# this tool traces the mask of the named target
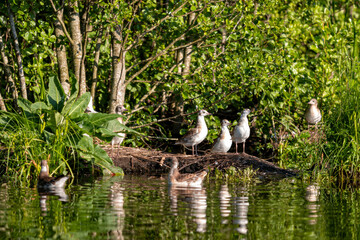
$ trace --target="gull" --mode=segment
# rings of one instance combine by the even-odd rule
[[[232,143],[232,140],[228,127],[231,123],[228,120],[224,119],[223,119],[221,123],[221,132],[214,145],[211,150],[211,152],[225,153],[228,152],[231,147]]]
[[[316,99],[312,99],[308,102],[309,106],[307,110],[306,109],[305,117],[308,124],[315,125],[315,128],[317,128],[317,123],[320,122],[322,116],[321,115],[320,109],[318,107],[318,103]]]
[[[243,153],[245,153],[245,142],[248,138],[250,135],[250,128],[248,124],[248,121],[247,116],[250,112],[250,110],[248,109],[244,109],[240,117],[240,119],[234,129],[233,134],[232,140],[235,142],[236,146],[236,153],[238,153],[237,146],[238,143],[243,143]]]
[[[94,110],[93,105],[93,100],[91,96],[90,95],[90,100],[88,105],[85,111],[85,113],[98,113],[98,112]]]
[[[111,142],[111,152],[112,154],[113,147],[114,145],[118,145],[118,149],[119,149],[121,144],[126,136],[126,134],[120,132],[116,134],[119,135],[114,137],[113,138]],[[123,105],[120,105],[115,108],[116,115],[117,114],[122,115],[124,111],[128,111],[127,110]],[[122,124],[123,122],[122,117],[118,117],[117,120]]]
[[[186,146],[191,146],[192,148],[192,155],[194,155],[194,146],[195,148],[195,152],[197,156],[197,145],[203,141],[206,137],[208,133],[208,129],[205,121],[204,116],[211,115],[210,113],[209,113],[205,110],[200,110],[198,114],[197,123],[196,127],[191,129],[180,139],[174,144],[180,144]]]

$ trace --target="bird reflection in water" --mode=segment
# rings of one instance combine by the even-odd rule
[[[38,188],[38,192],[40,200],[40,207],[43,216],[46,216],[47,208],[47,204],[48,196],[55,196],[59,197],[58,200],[62,202],[67,202],[69,198],[67,194],[66,193],[64,188],[58,188],[50,189]]]
[[[204,188],[200,186],[198,187],[189,187],[169,186],[170,208],[172,213],[176,216],[179,214],[178,201],[179,200],[187,203],[191,213],[190,214],[193,218],[194,221],[197,225],[196,232],[205,232],[206,230],[207,219],[206,218],[207,198],[206,193]]]
[[[222,224],[225,224],[229,221],[225,218],[229,217],[230,213],[231,213],[230,204],[231,196],[229,192],[228,186],[225,183],[223,186],[222,184],[219,192],[220,206],[220,212],[222,219]]]
[[[116,229],[111,231],[111,234],[114,238],[111,239],[124,239],[123,234],[124,223],[125,217],[125,212],[123,207],[124,205],[124,195],[123,195],[125,188],[118,182],[114,182],[110,189],[110,196],[109,194],[110,203],[116,215]]]
[[[317,211],[318,213],[319,206],[320,205],[316,203],[319,201],[320,192],[319,187],[318,185],[314,185],[310,184],[312,185],[307,186],[306,190],[306,194],[305,199],[309,202],[307,206],[307,209],[309,209],[309,215],[310,221],[309,219],[309,224],[313,225],[316,224],[318,216]]]
[[[241,188],[241,190],[237,197],[234,198],[234,202],[236,210],[234,217],[233,223],[239,225],[239,227],[235,229],[240,233],[243,234],[247,234],[248,214],[249,203],[248,192],[245,188]]]

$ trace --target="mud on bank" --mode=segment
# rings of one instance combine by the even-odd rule
[[[115,165],[122,168],[126,174],[136,174],[159,175],[168,173],[169,169],[167,158],[172,157],[177,157],[179,161],[179,171],[185,173],[193,173],[210,167],[212,170],[216,168],[221,171],[224,171],[232,166],[238,169],[244,169],[250,167],[257,171],[257,176],[264,178],[283,178],[296,176],[296,172],[280,168],[272,163],[256,157],[246,154],[224,153],[226,154],[208,154],[197,156],[168,153],[155,150],[150,150],[139,148],[122,147],[118,149],[114,149],[112,153],[110,151],[110,147],[105,149],[112,158]]]

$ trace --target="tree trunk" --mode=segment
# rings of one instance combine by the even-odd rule
[[[3,111],[7,111],[4,101],[3,97],[2,96],[0,92],[0,109]]]
[[[15,109],[17,109],[17,105],[18,93],[16,85],[12,77],[11,71],[9,65],[8,59],[5,53],[5,50],[2,37],[2,35],[0,32],[0,51],[3,61],[4,68],[10,88],[12,95],[13,101],[13,105]]]
[[[55,27],[55,33],[57,40],[56,52],[57,54],[57,59],[59,67],[59,74],[61,83],[70,81],[69,80],[69,74],[67,60],[66,48],[64,44],[65,40],[66,36],[65,38],[64,32],[59,20],[57,18],[54,23]],[[59,9],[57,12],[57,17],[63,21],[63,9]]]
[[[183,75],[187,75],[190,73],[191,61],[192,49],[192,45],[189,45],[189,46],[185,48],[184,53],[184,68],[182,74]],[[188,17],[188,25],[191,26],[192,26],[196,15],[195,13],[191,13]],[[192,42],[192,37],[187,38],[188,43],[189,42]]]
[[[94,100],[95,98],[96,86],[97,84],[98,76],[97,76],[99,60],[100,56],[100,50],[102,39],[102,33],[101,31],[97,39],[95,51],[94,63],[93,67],[92,78],[91,95]]]
[[[80,96],[86,92],[86,83],[85,68],[82,64],[82,58],[83,54],[82,45],[82,36],[80,28],[81,27],[80,22],[80,16],[78,10],[78,2],[74,1],[72,5],[70,7],[70,26],[73,43],[72,48],[73,56],[73,60],[75,76],[79,83],[79,96]]]
[[[16,30],[13,14],[10,7],[8,0],[6,0],[8,13],[9,15],[9,19],[11,27],[12,36],[13,36],[15,50],[16,54],[16,58],[18,67],[18,71],[20,83],[22,97],[25,99],[27,99],[26,79],[25,78],[22,61],[21,53],[17,35]]]
[[[112,46],[113,60],[112,64],[113,70],[112,82],[111,87],[110,106],[109,113],[115,113],[116,106],[124,104],[125,96],[125,80],[126,76],[125,59],[126,52],[124,50],[122,44],[122,40],[121,29],[119,25],[111,32],[112,38]]]
[[[184,56],[184,49],[182,48],[178,50],[177,49],[176,61],[178,65],[178,70],[177,72],[179,75],[182,74],[182,68],[181,64],[183,64]]]

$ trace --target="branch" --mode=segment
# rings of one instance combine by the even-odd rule
[[[134,46],[147,34],[152,31],[156,28],[163,22],[172,17],[179,11],[183,8],[183,6],[187,4],[188,2],[188,0],[186,1],[176,9],[169,15],[166,16],[162,19],[156,24],[152,27],[147,30],[141,34],[137,36],[135,41],[127,47],[125,51],[128,51]]]
[[[131,127],[129,128],[135,129],[145,127],[158,123],[171,120],[177,118],[181,116],[185,117],[186,116],[191,115],[198,112],[198,110],[185,114],[180,114],[166,118],[161,119],[145,124],[137,126]],[[239,90],[238,89],[234,89],[232,90],[222,98],[218,100],[217,101],[212,103],[208,108],[210,108],[215,105],[219,102],[221,102],[235,92]]]
[[[65,34],[69,41],[70,41],[71,45],[74,45],[74,42],[71,37],[67,30],[65,25],[61,18],[58,15],[58,11],[55,6],[53,2],[53,0],[50,0],[52,6],[56,14],[56,16],[62,27]]]

